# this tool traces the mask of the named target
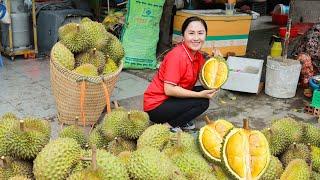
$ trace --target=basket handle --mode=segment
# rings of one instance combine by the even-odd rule
[[[86,125],[86,121],[84,109],[85,92],[86,90],[86,82],[87,81],[83,80],[80,85],[80,108],[81,118],[84,128]]]
[[[102,78],[102,85],[104,90],[106,101],[107,109],[107,113],[111,113],[111,109],[110,98],[109,92],[105,82],[104,78]]]

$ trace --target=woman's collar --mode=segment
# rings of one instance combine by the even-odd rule
[[[182,45],[186,51],[188,55],[189,57],[190,55],[191,61],[196,60],[197,60],[198,54],[201,52],[197,51],[194,53],[192,53],[192,50],[186,45],[184,41],[183,40]]]

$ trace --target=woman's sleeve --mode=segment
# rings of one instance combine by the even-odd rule
[[[179,84],[181,77],[181,69],[182,61],[181,63],[182,56],[177,53],[168,53],[165,60],[163,76],[164,78],[164,82],[167,83],[175,85],[179,85]]]

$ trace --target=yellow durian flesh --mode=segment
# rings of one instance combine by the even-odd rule
[[[223,138],[228,131],[233,128],[233,125],[229,122],[225,120],[221,119],[218,120],[205,126],[200,130],[199,137],[200,145],[202,150],[205,154],[206,156],[215,161],[220,161],[220,149],[222,145],[223,139]]]
[[[226,135],[222,150],[223,157],[222,158],[223,162],[227,169],[232,175],[238,179],[243,180],[252,180],[259,179],[263,174],[267,168],[270,160],[270,152],[267,139],[265,137],[260,131],[255,131],[247,129],[235,128]]]

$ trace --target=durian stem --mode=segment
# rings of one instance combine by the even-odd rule
[[[208,124],[212,123],[208,116],[206,114],[205,119],[206,124]]]
[[[272,128],[267,128],[267,129],[270,133],[271,135],[273,133],[271,129]]]
[[[80,30],[80,25],[78,24],[76,25],[77,29],[77,32],[81,31]]]
[[[98,49],[94,48],[93,49],[93,55],[97,54],[96,53],[96,50]]]
[[[20,120],[20,129],[23,133],[25,130],[25,125],[24,120]]]
[[[92,147],[92,166],[93,170],[96,170],[97,168],[97,158],[96,157],[97,153],[97,149],[95,144],[93,144]]]
[[[307,162],[309,166],[310,172],[312,171],[312,147],[310,143],[307,143],[307,145],[309,152],[309,156],[307,160]]]
[[[250,130],[249,124],[249,120],[247,119],[243,119],[243,128],[246,130]]]
[[[116,109],[119,108],[119,105],[117,101],[114,101],[114,104]]]
[[[131,120],[131,112],[126,113],[128,114],[128,119]]]
[[[181,136],[182,132],[180,131],[178,131],[177,136],[177,146],[180,147],[181,147]]]
[[[1,164],[0,162],[0,167],[5,168],[7,166],[7,162],[6,161],[5,156],[1,156],[1,162],[0,160]]]
[[[75,126],[78,127],[79,117],[77,115],[75,118]]]
[[[294,149],[297,149],[297,145],[296,142],[293,142]]]

